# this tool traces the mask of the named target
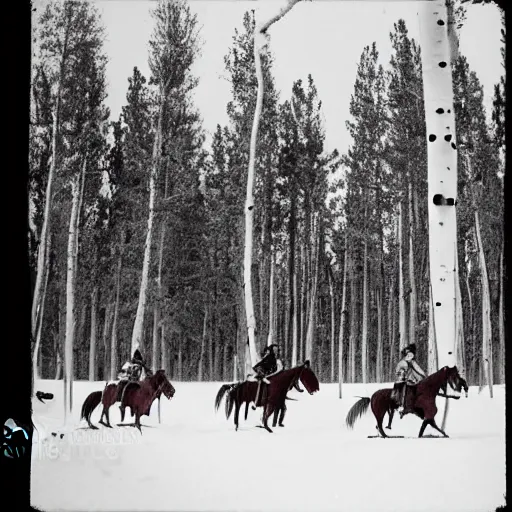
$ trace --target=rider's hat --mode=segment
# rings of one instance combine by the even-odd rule
[[[134,352],[132,359],[132,363],[139,363],[143,361],[142,356],[138,348]]]
[[[404,348],[402,352],[402,356],[405,357],[406,354],[410,352],[415,355],[416,355],[416,344],[413,343]]]

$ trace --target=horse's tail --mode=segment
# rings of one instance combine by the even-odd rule
[[[86,398],[83,404],[81,411],[81,419],[89,420],[92,413],[96,407],[100,404],[102,396],[102,391],[94,391]]]
[[[236,384],[232,384],[230,389],[226,396],[225,407],[226,419],[230,419],[229,418],[231,414],[236,400],[235,394],[237,391],[237,386]]]
[[[369,397],[363,397],[355,403],[351,408],[347,414],[346,423],[349,428],[353,428],[355,421],[364,414],[367,410],[370,404],[371,400]]]
[[[223,398],[231,389],[234,385],[235,384],[226,384],[222,385],[217,394],[215,400],[215,408],[216,412],[219,409],[221,402]]]

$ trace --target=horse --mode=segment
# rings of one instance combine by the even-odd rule
[[[418,437],[422,437],[427,425],[431,425],[445,437],[449,437],[436,423],[434,419],[437,413],[436,396],[441,396],[458,399],[458,396],[449,396],[447,392],[447,384],[456,392],[460,393],[461,389],[465,390],[466,398],[468,394],[468,387],[466,381],[460,376],[456,366],[452,367],[446,366],[421,381],[413,387],[408,387],[406,391],[406,401],[410,403],[410,411],[423,420]],[[387,388],[376,391],[370,398],[362,397],[352,406],[347,415],[346,423],[349,428],[353,428],[355,421],[367,411],[369,404],[377,421],[377,430],[383,438],[388,437],[381,426],[386,412],[389,414],[388,428],[390,428],[394,410],[398,408],[398,404],[392,396],[392,388]]]
[[[109,410],[112,405],[117,402],[121,402],[120,408],[121,412],[121,421],[124,421],[126,407],[130,407],[131,416],[135,415],[133,408],[130,404],[123,403],[124,392],[129,384],[139,384],[139,382],[121,381],[118,383],[107,383],[103,391],[94,391],[86,398],[83,404],[81,414],[81,419],[86,419],[90,428],[95,429],[99,428],[91,424],[91,416],[96,407],[101,403],[103,404],[103,410],[99,422],[107,427],[112,428],[109,417]],[[159,389],[159,384],[161,380],[162,376],[167,380],[163,370],[158,370],[155,374],[151,374],[146,376],[142,383],[149,383],[150,387],[154,387],[156,391],[154,399],[160,399],[163,389]],[[174,394],[174,387],[171,396],[166,396],[170,399]],[[102,421],[105,415],[106,422]]]
[[[287,398],[287,393],[294,387],[302,392],[298,386],[299,378],[310,395],[319,390],[319,383],[317,377],[310,368],[310,364],[308,360],[301,365],[281,372],[269,378],[270,383],[264,393],[261,405],[264,409],[263,418],[263,427],[271,433],[273,432],[268,425],[268,418],[274,413],[274,427],[277,420],[277,414],[281,413],[280,426],[284,426],[283,421],[286,410],[285,402]],[[223,385],[217,394],[214,407],[218,409],[223,397],[226,397],[225,407],[227,420],[229,419],[234,406],[235,410],[234,421],[236,430],[238,430],[239,422],[239,411],[242,403],[246,402],[246,416],[249,403],[255,400],[258,382],[246,381],[233,384]]]
[[[215,408],[217,411],[226,392],[231,394],[231,399],[226,401],[226,415],[229,419],[233,405],[235,406],[235,421],[236,429],[238,429],[238,421],[240,408],[245,402],[245,410],[244,419],[247,421],[249,406],[251,402],[255,403],[257,393],[258,383],[254,381],[240,382],[225,384],[220,388],[215,401]],[[287,409],[285,403],[282,408],[274,410],[273,427],[276,426],[279,414],[279,426],[284,428],[283,420]],[[295,380],[290,384],[288,392],[294,389],[301,393],[305,390],[300,388],[299,381],[299,374],[298,373]],[[296,400],[292,398],[286,397],[287,400]],[[256,409],[255,405],[252,409]]]
[[[121,409],[130,407],[135,417],[134,425],[142,434],[140,419],[143,415],[149,416],[152,403],[163,393],[169,400],[175,395],[175,389],[165,375],[164,370],[158,370],[154,375],[139,382],[129,382],[125,387],[121,401]]]

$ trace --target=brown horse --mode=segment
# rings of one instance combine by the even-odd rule
[[[231,414],[233,406],[235,407],[235,413],[234,418],[236,429],[238,429],[239,419],[239,412],[241,407],[245,402],[245,411],[244,418],[247,422],[249,407],[251,403],[256,401],[258,382],[251,381],[240,382],[222,385],[217,395],[215,402],[215,408],[217,411],[226,392],[231,395],[231,399],[225,402],[227,419]],[[287,409],[285,403],[282,408],[274,410],[273,427],[275,427],[279,418],[279,426],[284,428],[283,420]],[[301,393],[305,390],[300,388],[299,381],[299,374],[297,374],[296,379],[291,383],[288,391],[295,389]],[[287,400],[296,400],[292,398],[286,397]],[[253,405],[253,409],[257,408]]]
[[[82,407],[81,418],[86,420],[90,428],[95,429],[99,428],[91,424],[91,416],[96,407],[102,402],[103,408],[99,422],[107,427],[112,428],[110,423],[109,412],[110,407],[117,402],[121,402],[120,408],[121,414],[121,421],[124,421],[126,407],[130,407],[132,417],[134,413],[132,406],[123,404],[122,400],[124,391],[130,381],[121,381],[117,383],[107,383],[103,391],[96,391],[91,393],[85,400]],[[156,375],[164,370],[160,370],[153,374],[148,374],[142,382],[148,382],[157,389],[159,386],[154,384]],[[156,393],[155,399],[160,400],[162,392],[161,390]],[[105,416],[106,422],[102,421]],[[139,382],[131,382],[136,384]]]
[[[309,361],[307,361],[301,365],[281,372],[269,378],[270,383],[264,393],[261,406],[264,408],[263,419],[263,426],[267,431],[272,432],[268,425],[268,420],[273,413],[274,415],[274,427],[277,420],[277,413],[281,414],[279,425],[284,426],[283,421],[286,410],[286,405],[287,393],[294,387],[302,392],[298,386],[298,381],[300,380],[310,395],[319,390],[319,383],[317,377],[311,369]],[[246,402],[246,414],[249,402],[255,401],[258,383],[249,381],[225,385],[223,385],[216,396],[215,406],[218,410],[223,397],[226,397],[225,407],[226,411],[226,418],[229,418],[234,406],[235,410],[234,421],[236,430],[238,430],[239,422],[239,411],[242,403]]]
[[[147,378],[140,382],[128,382],[124,390],[121,402],[121,409],[129,407],[135,416],[135,421],[134,425],[142,434],[140,419],[143,415],[149,416],[152,402],[163,393],[169,400],[175,395],[175,389],[165,375],[164,370],[158,370],[155,374]]]
[[[446,366],[422,380],[415,386],[407,389],[406,401],[409,405],[408,409],[423,420],[418,437],[423,436],[426,426],[430,425],[441,433],[445,437],[449,436],[438,427],[434,419],[437,413],[436,396],[459,399],[459,396],[448,396],[447,389],[448,384],[457,394],[464,388],[467,398],[468,388],[466,381],[460,376],[456,366],[450,367]],[[382,425],[385,414],[389,414],[388,428],[390,428],[394,410],[398,408],[398,404],[392,397],[392,389],[388,388],[376,391],[371,398],[363,397],[352,406],[347,415],[346,423],[349,428],[353,428],[355,421],[367,411],[369,404],[377,421],[377,429],[382,437],[388,437],[383,430]]]

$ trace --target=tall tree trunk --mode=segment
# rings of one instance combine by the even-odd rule
[[[456,363],[460,373],[465,376],[466,372],[465,344],[464,333],[464,326],[462,304],[460,285],[460,276],[458,258],[454,261],[456,279],[455,286],[455,325],[456,339],[455,348],[456,352],[455,355]],[[457,257],[457,251],[455,250],[455,254]]]
[[[429,324],[428,347],[428,374],[432,374],[438,370],[438,361],[437,344],[436,337],[435,320],[432,289],[432,286],[429,286]]]
[[[118,356],[117,335],[120,300],[120,287],[122,264],[122,250],[118,257],[116,276],[116,289],[115,296],[114,315],[111,335],[110,368],[110,380],[116,380],[118,371]],[[124,243],[124,234],[121,235],[121,243]]]
[[[68,47],[70,26],[66,23],[61,58],[59,66],[59,75],[56,89],[55,104],[53,113],[52,152],[46,190],[46,194],[43,221],[37,263],[37,270],[36,281],[34,290],[31,315],[32,317],[32,337],[35,339],[39,317],[41,293],[45,276],[45,271],[48,267],[49,249],[49,245],[47,242],[50,232],[50,218],[52,202],[53,188],[53,181],[56,171],[58,150],[57,152],[58,138],[60,127],[60,114],[62,83],[64,78],[65,66],[68,54]]]
[[[469,316],[468,323],[469,327],[468,331],[467,342],[468,347],[471,347],[472,354],[475,350],[474,335],[473,337],[474,329],[474,324],[473,301],[471,289],[470,284],[470,272],[469,267],[467,267],[466,274],[466,287],[468,295],[468,302]],[[470,367],[470,379],[472,379],[472,382],[476,382],[475,369],[475,362],[476,358],[472,356]]]
[[[110,331],[110,327],[112,323],[114,311],[114,304],[109,300],[108,304],[106,305],[102,339],[103,339],[104,356],[103,369],[103,380],[108,380],[108,375],[109,361],[108,354],[109,356],[108,347],[108,336]]]
[[[292,301],[293,305],[292,326],[292,366],[296,366],[298,361],[299,323],[299,306],[300,304],[298,290],[298,278],[297,267],[298,266],[294,265],[293,273],[292,277],[293,281],[293,291],[292,289],[293,297]]]
[[[313,345],[315,329],[315,318],[317,295],[318,276],[320,235],[319,230],[318,215],[316,212],[313,222],[313,228],[312,232],[314,243],[314,254],[312,258],[313,275],[312,282],[312,287],[310,297],[308,320],[308,324],[306,336],[306,352],[305,356],[306,360],[312,361],[313,357]]]
[[[474,213],[476,234],[477,238],[479,258],[482,296],[482,354],[485,378],[487,385],[488,385],[491,398],[493,397],[493,378],[492,355],[492,332],[491,323],[490,300],[489,283],[485,255],[482,244],[480,229],[479,212],[475,209]]]
[[[368,262],[367,264],[368,257],[367,242],[365,239],[364,244],[363,278],[363,301],[362,324],[361,351],[362,383],[368,383],[368,374],[367,376],[368,366],[367,362],[368,348],[367,344],[368,336]]]
[[[97,329],[97,315],[98,293],[98,287],[99,286],[95,285],[91,294],[91,314],[90,337],[89,364],[89,381],[95,381],[97,373],[96,370],[96,351]]]
[[[160,351],[161,359],[161,367],[167,375],[169,375],[170,369],[169,359],[168,352],[168,345],[166,339],[166,323],[162,321],[161,330],[161,335],[160,339],[161,345]]]
[[[330,376],[330,381],[334,383],[335,381],[335,316],[336,318],[335,309],[335,299],[333,278],[332,273],[332,268],[330,264],[327,269],[329,285],[330,301],[331,332],[330,341],[330,365],[331,369]]]
[[[43,323],[46,298],[46,294],[49,277],[49,258],[45,257],[44,262],[45,266],[44,271],[44,281],[38,317],[37,326],[33,356],[33,380],[34,382],[41,377],[38,367]],[[48,246],[46,251],[49,255],[49,249],[51,242],[51,233],[49,233],[47,239]]]
[[[256,28],[254,34],[254,52],[255,66],[258,86],[253,124],[251,133],[245,211],[245,235],[244,258],[244,284],[248,339],[251,363],[251,367],[255,365],[258,359],[255,338],[256,329],[254,311],[251,276],[252,272],[253,232],[254,204],[253,192],[255,177],[256,149],[259,123],[263,105],[264,89],[264,80],[261,62],[261,55],[268,43],[268,37],[266,33],[269,27],[281,19],[299,0],[288,0],[287,5],[280,10],[278,14]]]
[[[204,361],[206,344],[208,316],[208,306],[206,306],[204,312],[203,327],[203,331],[201,341],[201,345],[199,361],[198,370],[198,381],[203,381],[204,375],[203,376],[204,370]],[[238,332],[237,335],[238,337]]]
[[[414,234],[413,197],[412,181],[409,181],[409,257],[409,270],[410,290],[411,288],[409,303],[410,308],[409,319],[409,343],[416,343],[417,313],[417,290],[415,276],[414,251],[414,243],[415,239]]]
[[[345,235],[344,265],[343,276],[343,284],[341,305],[340,312],[340,325],[338,341],[338,371],[339,393],[339,398],[342,399],[342,385],[344,377],[343,364],[344,350],[343,350],[345,331],[348,313],[346,306],[347,279],[348,263],[349,255],[347,247],[347,235]]]
[[[183,334],[181,331],[180,333],[177,337],[178,343],[178,367],[177,371],[178,375],[178,381],[181,382],[183,381],[183,354],[182,350],[183,340]]]
[[[274,315],[275,307],[274,309],[275,296],[274,298],[275,292],[274,290],[275,286],[275,268],[276,264],[275,259],[275,252],[273,246],[271,246],[271,257],[270,255],[271,262],[270,279],[269,302],[269,318],[268,333],[267,346],[271,345],[274,341]]]
[[[305,306],[306,296],[306,255],[305,244],[304,240],[301,240],[301,262],[302,272],[301,281],[300,304],[300,330],[299,351],[299,355],[298,357],[301,361],[304,357],[304,345],[306,334],[305,330],[306,326],[306,310]]]
[[[455,312],[454,308],[455,286],[455,275],[453,267],[457,242],[455,201],[457,196],[457,152],[451,64],[455,49],[453,16],[450,17],[444,0],[419,3],[420,38],[426,125],[428,166],[428,199],[430,279],[433,307],[434,325],[438,362],[439,366],[455,366]]]
[[[209,381],[215,381],[214,374],[214,363],[213,342],[214,344],[213,334],[216,327],[216,316],[213,312],[212,319],[210,328],[209,339],[208,351],[209,357]]]
[[[408,343],[406,316],[406,308],[404,286],[403,257],[403,239],[402,235],[403,231],[403,220],[402,203],[400,202],[398,206],[398,241],[399,249],[398,253],[399,283],[399,336],[400,340],[399,347],[400,351],[403,350]]]
[[[351,258],[350,273],[351,280],[350,301],[351,304],[350,317],[349,353],[349,366],[350,382],[354,383],[356,380],[356,349],[357,327],[357,303],[358,299],[356,278],[354,270],[355,261]]]
[[[389,363],[388,367],[389,371],[389,376],[390,380],[394,380],[394,368],[397,361],[395,360],[396,340],[396,317],[395,306],[396,302],[395,297],[395,274],[394,272],[391,281],[389,294],[388,311],[388,333],[390,350],[389,351]]]
[[[504,260],[503,262],[504,255],[503,248],[500,257],[500,287],[499,310],[499,383],[504,385],[505,381],[505,338],[504,315]]]
[[[140,347],[144,330],[144,320],[148,291],[149,269],[151,258],[151,252],[153,229],[155,204],[157,191],[156,186],[161,155],[162,141],[163,105],[164,102],[163,93],[161,92],[157,129],[155,136],[153,148],[152,163],[149,186],[150,195],[146,237],[144,251],[143,265],[139,293],[139,297],[135,321],[132,333],[131,348],[131,354]]]
[[[376,363],[376,382],[381,383],[383,380],[383,333],[382,335],[383,329],[382,295],[381,288],[376,289],[377,315],[377,340]]]
[[[76,324],[75,309],[76,254],[78,249],[78,223],[80,196],[80,175],[75,175],[72,179],[71,183],[72,203],[68,236],[67,261],[66,292],[66,332],[64,350],[64,422],[68,423],[71,418],[72,407],[73,377],[73,350]]]

